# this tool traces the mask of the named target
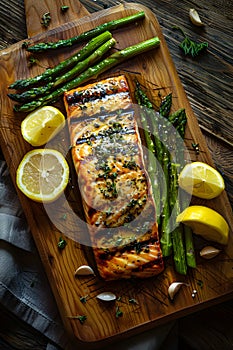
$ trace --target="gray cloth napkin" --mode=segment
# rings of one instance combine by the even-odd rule
[[[28,227],[5,161],[0,160],[0,303],[6,308],[27,323],[46,336],[48,340],[47,350],[67,349],[69,340],[63,327],[56,304],[31,234]],[[120,346],[122,350],[160,350],[164,349],[174,350],[178,349],[176,329],[175,323],[169,323],[169,324],[121,342],[110,347],[112,350],[116,349]],[[167,342],[169,338],[169,346]]]

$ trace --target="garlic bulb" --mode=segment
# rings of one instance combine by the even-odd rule
[[[171,300],[174,300],[174,298],[177,293],[181,287],[182,285],[186,285],[187,287],[187,284],[183,282],[174,282],[169,286],[168,290],[168,294]]]
[[[98,298],[99,300],[106,301],[112,301],[116,300],[116,295],[111,292],[103,292],[99,294],[95,297]]]
[[[222,251],[214,247],[210,246],[207,246],[203,248],[200,252],[200,256],[205,259],[211,259],[218,255],[218,254]]]
[[[195,9],[191,8],[193,9],[190,9],[189,13],[189,17],[192,23],[197,26],[204,26],[204,24],[201,20],[198,13]]]
[[[77,275],[81,276],[82,274],[82,276],[87,275],[95,275],[94,271],[93,270],[90,266],[86,265],[83,265],[79,267],[75,272],[75,276],[79,276]]]

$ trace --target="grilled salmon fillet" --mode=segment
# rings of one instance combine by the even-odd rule
[[[144,165],[142,146],[135,114],[132,105],[128,84],[125,76],[121,76],[110,78],[69,91],[64,94],[64,103],[66,108],[70,131],[73,163],[77,173],[79,185],[82,197],[83,206],[90,235],[93,251],[100,276],[106,280],[136,277],[141,278],[149,277],[159,274],[164,268],[158,233],[155,204],[152,195],[151,183]]]

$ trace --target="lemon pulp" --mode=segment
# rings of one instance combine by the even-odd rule
[[[37,149],[29,152],[25,155],[18,167],[16,175],[16,182],[19,189],[28,197],[33,200],[40,202],[50,202],[55,200],[61,195],[68,183],[69,177],[69,167],[65,159],[61,153],[55,150],[49,149]]]
[[[228,240],[229,232],[229,227],[225,219],[219,213],[214,210],[204,206],[194,205],[189,207],[188,207],[182,212],[177,216],[177,222],[181,222],[186,225],[192,228],[193,232],[199,235],[208,240],[216,242],[222,244],[227,244]]]
[[[211,199],[216,197],[221,194],[225,187],[224,181],[221,175],[217,170],[205,163],[201,162],[192,162],[194,163],[187,164],[182,170],[179,175],[178,181],[180,187],[189,193],[200,198],[207,199]]]
[[[33,146],[38,147],[36,146],[41,146],[45,144],[53,137],[64,127],[65,123],[65,118],[63,114],[56,108],[52,106],[44,106],[32,112],[22,121],[21,126],[21,132],[24,139]]]

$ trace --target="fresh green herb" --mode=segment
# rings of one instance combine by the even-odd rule
[[[30,67],[34,65],[39,65],[39,60],[33,56],[30,56],[28,59],[28,67]]]
[[[69,6],[64,6],[66,5],[62,6],[61,7],[61,12],[65,13],[69,8]]]
[[[87,301],[87,297],[89,296],[82,296],[81,295],[80,300],[82,303],[86,303]]]
[[[61,237],[59,238],[58,247],[59,249],[63,250],[67,244],[66,240],[65,240]]]
[[[205,42],[198,43],[190,39],[184,32],[181,28],[177,26],[173,26],[173,30],[174,29],[180,30],[184,37],[184,40],[181,42],[180,47],[183,51],[185,55],[189,55],[193,57],[194,57],[198,56],[201,52],[207,49],[209,43]]]
[[[117,306],[116,309],[116,318],[122,317],[123,315],[123,313],[119,306]]]
[[[50,12],[47,12],[43,14],[41,19],[42,21],[41,20],[42,27],[43,25],[46,29],[48,27],[51,21],[51,19]]]
[[[87,316],[85,315],[80,315],[76,316],[67,316],[68,318],[73,319],[78,319],[82,325],[83,323],[84,325],[85,320],[86,322]]]

